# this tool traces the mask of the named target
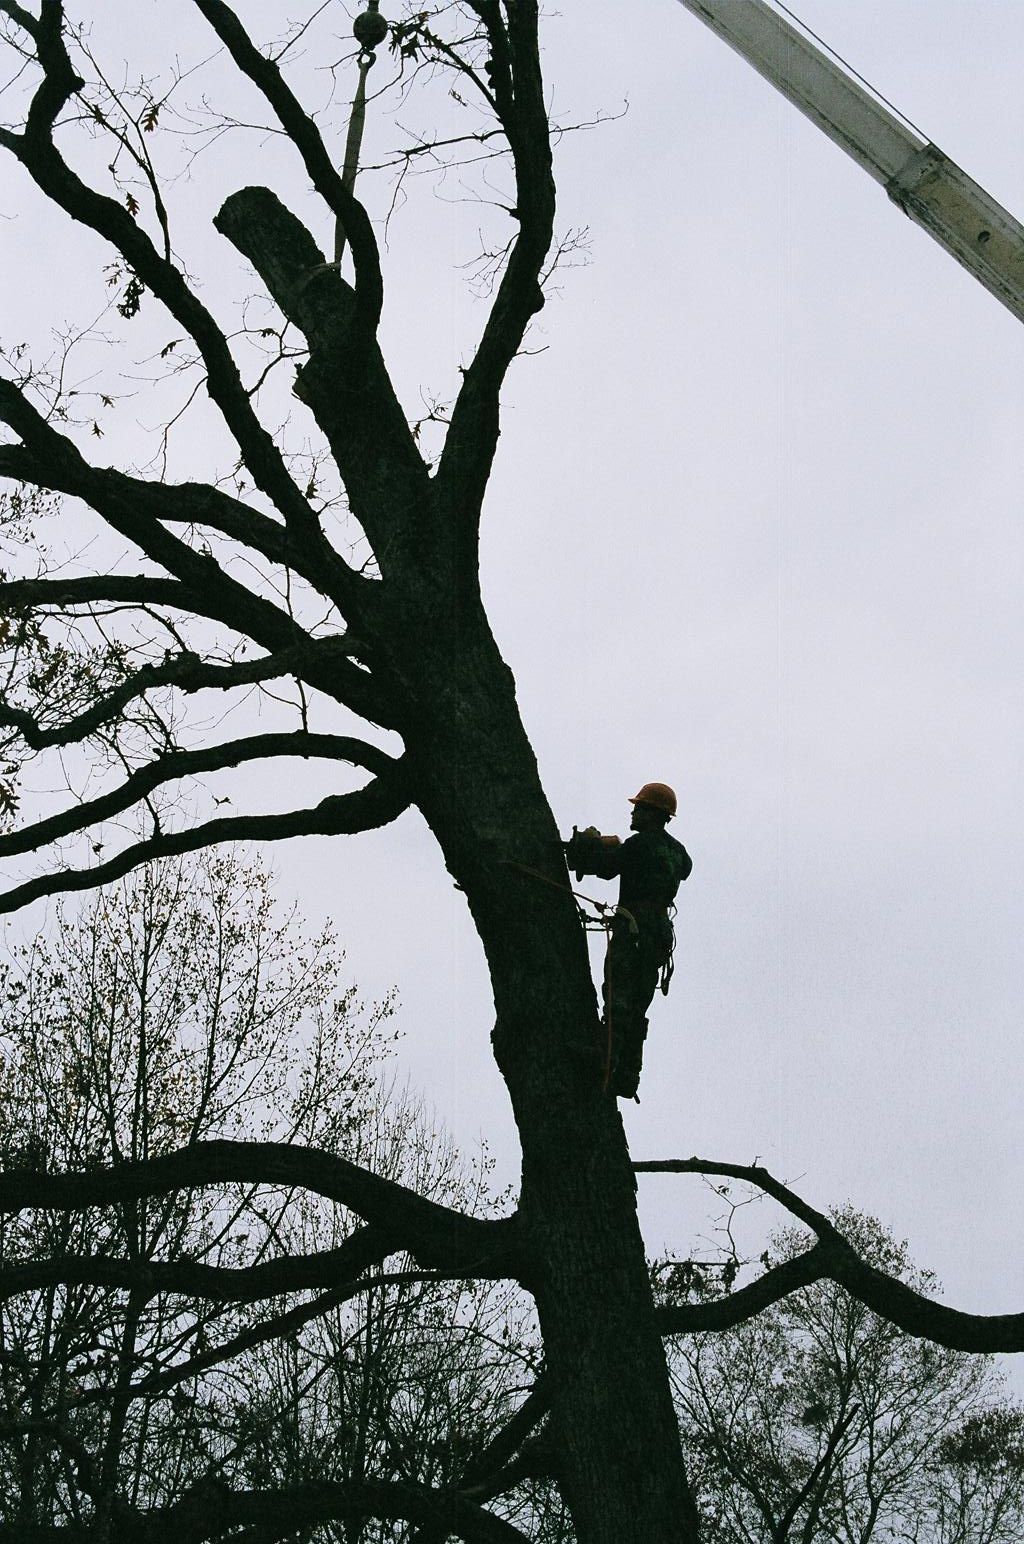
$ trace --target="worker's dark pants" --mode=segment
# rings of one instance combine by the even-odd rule
[[[619,917],[614,924],[606,957],[603,986],[604,1014],[610,1045],[610,1088],[621,1097],[630,1097],[636,1093],[642,1065],[643,1050],[647,1029],[647,1011],[657,989],[660,972],[671,951],[671,930],[664,927],[642,928],[636,935],[631,932],[625,919]]]

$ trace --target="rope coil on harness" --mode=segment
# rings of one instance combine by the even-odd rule
[[[359,76],[348,127],[342,175],[342,185],[348,193],[352,193],[356,179],[366,111],[366,86],[368,74],[376,59],[375,50],[388,34],[389,24],[379,13],[379,0],[368,0],[368,8],[354,18],[352,31],[360,47],[357,57]],[[343,258],[347,239],[340,217],[336,219],[334,263],[340,265]]]

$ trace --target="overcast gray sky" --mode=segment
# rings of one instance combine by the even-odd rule
[[[673,0],[564,0],[547,23],[546,69],[555,110],[566,119],[629,111],[598,131],[567,135],[558,146],[559,228],[589,228],[589,265],[566,271],[510,381],[483,547],[484,587],[558,819],[625,832],[628,794],[650,777],[674,784],[694,872],[680,899],[677,971],[670,998],[655,1004],[640,1106],[624,1108],[634,1155],[760,1159],[819,1206],[849,1200],[889,1223],[964,1309],[1024,1310],[1024,1199],[1020,1153],[1022,950],[1021,782],[1024,555],[1021,483],[1024,333],[1011,316],[890,204],[877,186]],[[400,987],[403,1069],[462,1142],[487,1133],[505,1178],[516,1177],[515,1129],[487,1044],[492,1015],[483,962],[464,909],[421,822],[410,815],[372,837],[276,849],[282,890],[336,923],[366,994]],[[802,0],[800,13],[987,190],[1024,217],[1024,7],[1015,0]],[[479,211],[454,181],[416,188],[388,227],[386,343],[411,414],[422,390],[446,393],[484,312],[457,265],[471,255]],[[103,295],[96,244],[69,236],[5,166],[3,337],[35,335]],[[276,145],[241,137],[217,148],[174,195],[210,299],[228,320],[245,280],[208,222],[230,187],[266,176],[287,195],[290,175]],[[91,6],[107,59],[139,46],[154,64],[213,52],[190,7],[146,0]],[[644,1179],[641,1207],[650,1246],[686,1255],[704,1204],[691,1181]],[[259,38],[278,27],[281,6],[256,0],[238,7]],[[398,142],[393,124],[370,108],[367,159]],[[376,218],[387,215],[388,188],[368,177],[362,189]],[[179,453],[200,470],[204,447],[192,440]]]

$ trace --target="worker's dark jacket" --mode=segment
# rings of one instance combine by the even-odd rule
[[[572,863],[580,872],[591,873],[606,879],[620,877],[619,905],[633,915],[640,930],[669,931],[667,912],[674,900],[681,882],[687,879],[692,869],[692,862],[684,846],[662,828],[636,832],[620,845],[606,845],[598,839],[578,838]]]

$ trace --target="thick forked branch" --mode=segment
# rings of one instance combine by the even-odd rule
[[[0,1214],[16,1213],[31,1208],[65,1211],[115,1204],[183,1189],[237,1183],[300,1188],[342,1205],[389,1234],[395,1250],[404,1250],[425,1267],[489,1278],[518,1277],[519,1269],[516,1220],[481,1220],[429,1200],[346,1159],[323,1150],[291,1144],[221,1141],[202,1142],[157,1158],[84,1173],[51,1174],[10,1170],[0,1175]]]
[[[968,1314],[930,1299],[864,1261],[829,1218],[809,1205],[760,1165],[741,1165],[695,1158],[681,1160],[639,1161],[632,1166],[637,1173],[692,1173],[738,1179],[759,1187],[815,1232],[818,1242],[811,1250],[773,1269],[757,1282],[718,1302],[660,1309],[660,1322],[665,1333],[720,1329],[747,1320],[769,1304],[821,1278],[834,1281],[881,1318],[909,1334],[956,1350],[985,1353],[1024,1351],[1024,1313],[992,1315]],[[742,1312],[734,1314],[728,1304],[740,1304]]]
[[[544,305],[540,279],[553,234],[555,196],[547,115],[537,41],[537,0],[517,0],[506,7],[507,22],[496,0],[483,0],[472,5],[487,29],[492,54],[494,99],[512,151],[516,182],[516,218],[520,227],[473,361],[467,370],[453,410],[437,480],[465,538],[475,542],[475,525],[497,443],[499,431],[499,395],[505,375],[520,346],[531,317]]]
[[[340,583],[352,572],[323,536],[312,510],[294,482],[278,447],[255,413],[222,330],[189,287],[179,269],[162,255],[126,208],[85,184],[63,159],[53,141],[53,126],[60,111],[83,84],[73,67],[63,39],[63,8],[58,0],[43,0],[40,19],[32,35],[44,78],[32,101],[23,134],[0,128],[0,145],[15,155],[44,194],[73,219],[91,229],[110,243],[195,342],[206,368],[209,395],[219,409],[257,486],[270,498],[292,530],[318,552],[326,573],[337,575]],[[0,12],[8,9],[0,0]]]
[[[275,62],[267,58],[255,47],[232,8],[221,0],[193,0],[222,41],[239,69],[255,84],[272,107],[288,137],[298,149],[314,187],[334,215],[341,220],[352,249],[356,275],[356,313],[360,326],[375,331],[384,299],[378,245],[366,210],[346,186],[334,165],[317,128],[289,88]]]
[[[31,851],[121,813],[169,782],[223,770],[249,761],[283,757],[324,758],[362,766],[378,775],[397,768],[397,761],[363,741],[342,736],[312,734],[300,731],[253,736],[195,750],[170,752],[139,768],[115,789],[0,837],[0,858]],[[0,724],[5,719],[0,709]]]
[[[295,394],[309,407],[328,440],[348,494],[351,508],[371,541],[385,579],[400,533],[428,506],[429,477],[374,337],[352,326],[356,305],[350,288],[325,258],[310,232],[270,189],[250,186],[230,195],[215,218],[215,226],[253,266],[280,310],[307,338],[311,355],[296,375]]]
[[[407,808],[412,799],[406,784],[404,763],[394,762],[394,771],[349,794],[328,796],[313,807],[273,814],[222,817],[182,831],[155,834],[128,847],[109,860],[87,869],[64,869],[41,875],[0,894],[0,914],[10,913],[44,897],[96,888],[121,878],[144,863],[200,850],[223,842],[283,840],[301,836],[354,834],[389,824]]]

